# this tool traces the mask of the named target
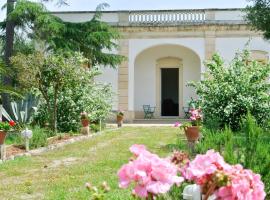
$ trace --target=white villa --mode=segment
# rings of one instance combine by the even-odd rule
[[[249,40],[250,43],[248,47],[251,51],[254,58],[260,60],[269,60],[270,42],[264,40],[261,33],[253,31],[251,29],[244,20],[244,13],[239,9],[202,9],[200,10],[166,10],[132,11],[105,11],[101,19],[118,28],[122,35],[119,45],[118,53],[127,57],[127,60],[120,65],[117,69],[105,68],[103,73],[97,80],[111,84],[117,96],[115,100],[114,110],[124,110],[126,120],[131,121],[144,118],[143,105],[148,105],[156,107],[155,118],[184,117],[183,107],[187,106],[187,103],[192,97],[196,99],[196,95],[193,88],[185,86],[189,81],[199,81],[202,77],[202,73],[206,71],[204,64],[205,60],[210,58],[214,52],[219,52],[226,61],[230,61],[238,50],[242,50]],[[60,17],[64,20],[72,22],[80,22],[89,20],[93,16],[93,12],[55,12],[54,14]]]

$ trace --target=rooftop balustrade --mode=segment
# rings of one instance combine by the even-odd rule
[[[116,26],[160,26],[179,25],[208,24],[244,24],[246,23],[244,19],[245,13],[240,9],[193,9],[187,10],[157,10],[125,11],[103,11],[102,20]],[[57,16],[58,16],[64,20],[74,22],[78,22],[87,21],[92,18],[95,12],[91,11],[76,11],[74,12],[52,12]]]

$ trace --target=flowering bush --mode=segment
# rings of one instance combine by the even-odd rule
[[[208,126],[216,124],[217,128],[224,128],[227,124],[234,130],[238,130],[240,127],[241,118],[249,111],[256,119],[260,125],[266,125],[270,118],[270,94],[269,96],[270,86],[268,81],[270,74],[270,64],[265,64],[254,61],[251,61],[248,50],[241,53],[237,53],[232,62],[227,66],[219,55],[215,54],[210,61],[206,63],[208,69],[203,80],[199,82],[189,84],[196,88],[196,91],[201,100],[201,105],[204,112],[204,124]]]
[[[243,169],[242,165],[230,165],[226,163],[221,155],[213,150],[209,150],[206,154],[202,155],[197,155],[193,161],[187,163],[184,169],[183,175],[186,180],[192,181],[201,186],[203,194],[205,194],[207,199],[210,195],[215,194],[218,199],[235,200],[263,200],[266,195],[264,191],[264,185],[261,180],[260,175],[254,173],[250,170]]]
[[[134,154],[135,158],[132,159],[129,163],[122,166],[118,173],[119,179],[119,186],[122,188],[126,188],[133,182],[135,183],[135,187],[133,191],[133,194],[141,198],[152,198],[161,194],[167,193],[174,184],[179,185],[184,179],[177,175],[178,170],[176,165],[170,162],[170,160],[161,158],[156,155],[151,153],[142,145],[136,145],[136,144],[130,147],[130,151]]]

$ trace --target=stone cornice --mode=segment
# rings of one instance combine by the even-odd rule
[[[178,37],[205,37],[210,32],[212,37],[242,37],[257,36],[259,37],[263,35],[259,32],[253,31],[249,25],[245,24],[205,24],[201,25],[190,25],[168,26],[130,26],[116,27],[120,32],[124,38],[158,38],[163,37],[167,38]]]

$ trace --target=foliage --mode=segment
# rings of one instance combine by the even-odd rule
[[[2,84],[3,80],[3,76],[8,76],[9,71],[5,69],[5,65],[3,61],[0,56],[0,93],[7,93],[17,97],[23,97],[20,94],[17,90],[10,86],[4,85]]]
[[[57,125],[58,103],[61,92],[66,88],[71,88],[77,83],[84,84],[91,83],[89,77],[92,77],[93,73],[88,69],[83,66],[85,59],[82,55],[78,53],[72,54],[59,52],[54,54],[45,55],[39,52],[27,55],[19,54],[13,57],[12,58],[12,62],[17,70],[18,75],[18,81],[21,87],[25,89],[33,89],[38,90],[41,94],[45,101],[47,112],[49,116],[49,122],[52,130],[56,132]]]
[[[87,112],[87,116],[92,123],[99,123],[100,120],[104,121],[110,112],[112,104],[112,91],[110,85],[103,85],[92,82],[87,84],[82,84],[79,82],[73,84],[73,87],[65,88],[60,94],[58,99],[58,103],[57,126],[58,130],[63,132],[78,131],[80,126],[80,115],[83,111]],[[42,126],[48,123],[48,113],[43,103],[41,103],[35,118],[36,122]],[[94,71],[91,72],[93,76],[100,73],[94,69],[90,69]]]
[[[105,127],[105,123],[101,122],[101,123],[100,125],[100,121],[99,123],[91,123],[90,126],[91,131],[95,132],[99,132],[99,131],[104,129]]]
[[[101,15],[101,10],[108,5],[104,4],[99,5],[93,18],[87,22],[75,23],[66,22],[62,20],[48,11],[42,2],[34,2],[27,0],[17,0],[14,10],[9,14],[8,19],[12,21],[15,25],[16,33],[22,32],[21,36],[24,40],[26,38],[38,42],[40,48],[42,48],[47,51],[50,50],[57,51],[60,49],[64,51],[80,51],[88,60],[88,66],[104,65],[104,66],[108,65],[114,67],[122,61],[124,57],[110,53],[106,53],[118,47],[118,45],[115,41],[120,37],[119,33],[113,28],[106,23],[100,21]],[[3,31],[7,21],[3,21],[2,27]]]
[[[87,113],[88,112],[82,112],[80,113],[81,117],[81,120],[88,119],[89,119],[89,117]]]
[[[124,115],[124,111],[119,111],[115,114],[118,116],[119,116],[123,117]]]
[[[196,88],[196,91],[202,100],[201,104],[204,116],[204,121],[207,124],[214,119],[219,124],[221,128],[229,125],[234,130],[239,129],[240,125],[241,117],[247,114],[248,109],[261,125],[265,125],[270,119],[270,98],[269,94],[270,90],[270,85],[267,81],[270,75],[270,64],[264,64],[250,60],[248,51],[244,50],[242,53],[238,53],[228,67],[224,62],[219,55],[215,54],[210,61],[206,63],[208,70],[205,74],[205,78],[199,82],[189,84]]]
[[[47,146],[48,145],[47,138],[53,136],[55,136],[55,134],[49,130],[45,128],[41,128],[38,126],[30,126],[32,127],[28,127],[32,132],[32,137],[29,142],[29,145],[30,149],[35,149],[41,147]],[[22,137],[21,132],[22,129],[17,129],[9,134],[8,133],[5,143],[8,144],[17,145],[21,147],[21,146],[25,146],[25,139]]]
[[[190,101],[188,101],[188,108],[191,109],[199,108],[200,106],[200,100],[196,100],[191,97]]]
[[[34,149],[36,148],[43,147],[47,146],[48,142],[47,143],[47,139],[49,135],[49,131],[45,129],[41,128],[37,126],[36,126],[31,129],[33,132],[33,136],[30,140],[29,145],[30,149]]]
[[[5,131],[9,131],[10,129],[16,125],[14,121],[9,121],[11,122],[0,122],[0,130]]]
[[[8,119],[13,119],[18,125],[23,126],[27,124],[31,123],[32,119],[33,116],[36,111],[38,102],[38,98],[31,94],[28,94],[24,99],[11,102],[10,103],[12,113],[3,112],[3,115]]]
[[[214,149],[222,154],[226,162],[231,164],[235,164],[240,163],[246,168],[252,169],[256,173],[260,174],[265,185],[265,190],[269,198],[270,192],[270,183],[269,179],[270,175],[269,171],[270,159],[270,147],[269,149],[270,141],[269,132],[265,133],[257,124],[255,118],[249,114],[244,118],[242,120],[241,127],[241,131],[236,134],[232,132],[229,128],[225,128],[224,130],[216,131],[205,129],[203,129],[203,138],[200,143],[197,144],[195,148],[195,152],[203,154],[210,149]],[[185,146],[181,145],[181,149]]]
[[[107,194],[110,190],[110,188],[106,181],[103,182],[103,183],[98,186],[94,186],[90,183],[86,183],[85,185],[88,191],[90,192],[91,196],[90,200],[105,200],[106,198],[106,192]]]
[[[265,38],[270,39],[270,25],[269,27],[270,21],[270,11],[269,13],[270,8],[270,4],[269,0],[251,0],[253,3],[253,5],[247,7],[246,12],[247,10],[247,15],[246,17],[249,23],[256,29],[263,32]]]

